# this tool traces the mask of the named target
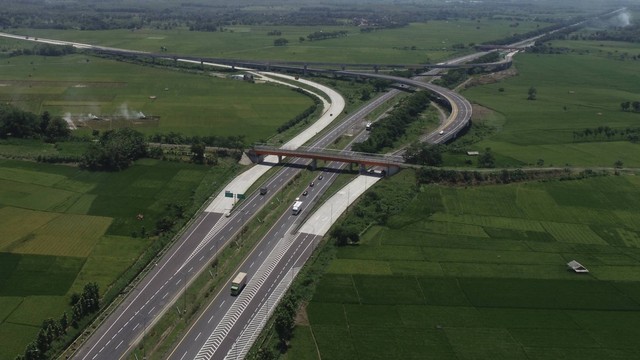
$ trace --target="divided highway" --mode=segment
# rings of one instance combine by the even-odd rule
[[[259,246],[245,261],[238,270],[254,276],[238,299],[230,295],[229,282],[218,293],[185,335],[168,358],[174,360],[194,359],[198,360],[219,359],[243,359],[259,332],[295,275],[310,256],[322,236],[315,231],[292,234],[297,224],[296,218],[289,210],[281,217],[268,234],[264,237]],[[427,137],[433,143],[442,143],[456,134],[440,135],[439,131],[458,131],[468,124],[471,114],[471,105],[463,98],[453,91],[415,80],[398,78],[382,75],[378,77],[437,92],[451,103],[452,114],[442,126]],[[309,195],[304,200],[320,196],[329,186],[336,176],[337,172],[324,171],[322,181],[315,181],[315,186],[307,188]],[[266,251],[262,246],[266,243],[277,254],[279,249],[287,249],[282,256],[259,257]],[[339,128],[344,128],[348,125],[362,119],[362,115],[356,113],[348,118]],[[329,163],[327,167],[336,170],[344,164]],[[387,97],[395,96],[397,89],[383,95]],[[313,228],[314,224],[305,224],[306,229]],[[284,237],[276,230],[281,230],[286,234]],[[262,261],[257,270],[255,266],[258,261]],[[324,148],[315,143],[312,147]],[[337,137],[339,132],[330,136]]]
[[[261,195],[255,192],[249,196],[234,209],[232,217],[227,218],[218,213],[205,212],[198,217],[148,274],[127,295],[126,299],[99,326],[89,339],[74,353],[74,358],[83,360],[116,359],[125,357],[139,341],[146,331],[183,293],[186,283],[191,281],[218,253],[263,206],[272,200],[274,196],[301,169],[294,167],[283,167],[280,171],[265,183],[269,190],[267,194]],[[337,126],[314,143],[315,147],[325,147],[341,134],[362,119],[364,115],[383,103],[395,94],[391,93],[377,98],[356,112],[346,121]],[[264,251],[254,251],[256,258],[264,260],[269,252],[267,247],[276,245],[268,242],[262,242],[259,246],[265,246]],[[280,226],[272,235],[282,237],[288,228]],[[292,164],[303,165],[307,162],[297,159]],[[304,203],[303,212],[307,210],[308,203]],[[323,188],[319,183],[319,190]]]
[[[236,206],[231,217],[224,217],[219,212],[204,212],[198,215],[179,238],[102,322],[73,355],[75,359],[89,360],[125,358],[146,332],[172,304],[176,304],[173,311],[184,311],[177,302],[187,286],[210,262],[228,242],[236,236],[244,225],[288,183],[300,169],[295,167],[283,167],[264,184],[270,189],[266,195],[259,195],[256,191]],[[235,340],[248,320],[255,318],[256,312],[285,279],[287,274],[294,275],[293,269],[299,269],[310,255],[319,236],[306,233],[299,233],[291,238],[292,225],[298,225],[290,214],[286,212],[271,230],[268,237],[260,243],[240,269],[262,269],[262,277],[251,276],[250,285],[261,285],[256,287],[249,287],[236,299],[227,295],[228,283],[216,296],[206,313],[213,309],[213,314],[201,318],[187,335],[194,339],[181,342],[170,358],[211,358],[210,353],[221,359],[234,348],[238,356],[238,345]],[[453,91],[415,80],[368,73],[340,72],[344,75],[381,78],[434,91],[451,103],[451,116],[432,136],[441,130],[447,133],[432,139],[435,143],[451,138],[468,123],[471,115],[471,107],[469,103]],[[372,110],[397,94],[397,90],[392,90],[366,105],[314,142],[312,147],[325,148],[335,139],[359,122]],[[308,198],[317,197],[328,185],[336,174],[326,171],[324,181],[319,182]],[[27,40],[75,46],[90,49],[91,45],[44,39],[31,39]],[[229,327],[219,345],[214,334],[215,325]],[[140,55],[142,52],[114,49],[132,55]],[[296,158],[292,164],[303,165],[308,162]],[[232,315],[230,311],[241,305],[243,310]],[[216,344],[217,350],[212,353],[208,344]],[[305,201],[303,213],[312,207]],[[10,34],[0,34],[7,37],[17,37]],[[234,321],[225,323],[229,316]],[[202,324],[202,319],[207,320],[206,326]],[[337,169],[338,164],[329,164]],[[274,254],[274,249],[283,251]],[[201,342],[201,347],[192,344]],[[264,284],[272,284],[270,289]]]

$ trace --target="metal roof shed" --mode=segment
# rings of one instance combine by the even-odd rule
[[[577,273],[587,273],[590,271],[587,269],[582,265],[576,261],[574,260],[573,260],[566,264],[570,270],[572,270]]]

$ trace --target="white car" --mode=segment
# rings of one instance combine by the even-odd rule
[[[439,135],[443,135],[444,133],[444,132],[442,129],[439,133]]]

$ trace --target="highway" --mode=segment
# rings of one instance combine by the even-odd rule
[[[253,339],[245,334],[245,329],[251,322],[260,324],[265,322],[273,308],[266,303],[272,301],[274,307],[277,301],[269,299],[275,295],[276,299],[283,294],[274,292],[287,275],[292,277],[311,254],[318,236],[300,232],[290,239],[282,237],[282,233],[290,233],[294,226],[296,217],[289,212],[284,214],[259,244],[279,244],[283,246],[289,245],[287,256],[278,260],[256,256],[256,249],[241,266],[239,270],[251,274],[255,271],[254,265],[259,261],[264,261],[264,265],[271,269],[271,273],[265,275],[258,271],[255,275],[260,279],[264,276],[269,276],[270,289],[266,289],[265,283],[260,281],[250,281],[245,290],[238,299],[234,299],[229,292],[230,282],[225,285],[188,331],[168,358],[177,360],[190,359],[208,359],[242,358],[251,345]],[[451,103],[452,113],[445,123],[429,135],[428,139],[434,143],[444,142],[455,134],[439,135],[439,131],[456,132],[468,124],[471,116],[471,104],[455,92],[441,87],[415,80],[394,77],[378,74],[362,74],[402,83],[436,92],[447,99]],[[377,101],[352,115],[339,126],[323,138],[332,139],[338,136],[351,125],[364,117],[359,113],[364,110],[370,111]],[[333,180],[337,173],[325,172],[324,179],[316,182],[316,186],[308,188],[309,193],[307,198],[318,197]],[[311,149],[326,147],[327,142],[321,141],[311,146]],[[397,89],[384,95],[385,98],[395,96]],[[240,308],[233,308],[238,301],[246,305]],[[345,75],[361,76],[360,73],[349,73]],[[260,246],[259,255],[266,251]],[[274,232],[278,229],[284,232]],[[246,292],[251,295],[242,295]],[[332,162],[329,167],[334,166]]]
[[[124,358],[140,340],[148,328],[179,299],[185,288],[209,263],[218,253],[263,206],[300,170],[293,167],[284,167],[267,182],[269,192],[263,196],[253,193],[235,209],[231,217],[225,218],[217,213],[203,213],[149,273],[137,284],[124,301],[100,326],[75,354],[74,358],[86,360]],[[228,314],[235,299],[223,299],[230,284],[226,284],[216,296],[213,307],[208,307],[205,317],[208,323],[203,325],[201,320],[195,324],[197,330],[190,331],[174,352],[172,358],[176,356],[188,358],[205,348],[205,343],[213,333],[202,332],[201,327],[213,329],[217,326],[231,326],[223,322],[223,314]],[[467,125],[471,115],[471,105],[453,91],[415,80],[400,78],[379,74],[361,74],[365,76],[382,78],[438,92],[452,103],[452,114],[443,126],[446,131],[456,131]],[[326,148],[332,141],[362,120],[364,116],[382,103],[396,94],[398,90],[392,90],[366,105],[314,142],[311,147]],[[290,214],[285,214],[252,254],[251,261],[243,263],[249,273],[265,261],[269,252],[290,228],[294,220]],[[293,241],[294,256],[302,261],[294,264],[277,263],[274,273],[297,264],[302,265],[313,249],[299,244],[300,238],[296,237]],[[256,293],[247,306],[258,306],[269,294],[268,289],[257,288]],[[232,350],[227,341],[213,354],[225,354]],[[230,338],[242,329],[235,329],[243,318],[238,316],[230,329],[236,332],[227,334]],[[316,191],[321,191],[325,188],[319,184],[307,198],[312,198]],[[330,182],[334,174],[329,173],[323,184]],[[303,164],[307,161],[295,160],[295,164]],[[303,213],[310,204],[304,203]],[[210,314],[211,308],[220,315]],[[219,301],[219,307],[215,308],[215,301]],[[446,134],[439,137],[444,141]],[[249,313],[256,309],[249,307]]]
[[[199,214],[180,237],[133,288],[124,299],[72,356],[77,359],[117,359],[125,357],[160,316],[174,304],[176,310],[184,311],[177,300],[197,274],[206,268],[219,252],[263,206],[272,200],[277,192],[300,170],[294,167],[283,167],[265,183],[269,190],[266,195],[252,194],[239,204],[230,217],[222,217],[220,213],[206,212]],[[238,297],[231,297],[228,292],[229,284],[223,286],[169,357],[173,359],[202,359],[231,357],[241,355],[249,342],[241,339],[248,325],[261,316],[265,317],[275,302],[270,304],[268,300],[287,284],[310,255],[320,236],[302,232],[292,235],[291,231],[297,226],[296,220],[301,219],[286,211],[237,270],[246,270],[250,275],[249,284]],[[467,126],[472,112],[470,103],[453,91],[416,80],[380,74],[341,71],[337,74],[385,79],[437,92],[451,104],[451,114],[445,123],[426,137],[427,142],[436,143],[453,139],[460,130]],[[392,91],[368,104],[313,143],[312,147],[324,148],[338,136],[361,121],[365,113],[378,106]],[[323,180],[310,189],[307,199],[318,198],[337,174],[326,170]],[[310,209],[309,201],[305,201],[302,215]],[[306,161],[294,160],[294,164],[302,165]],[[87,48],[92,45],[76,44],[77,47]],[[67,42],[56,42],[63,45],[71,44]],[[0,34],[4,36],[17,37],[9,34]],[[131,50],[130,54],[142,54]],[[56,41],[29,39],[39,41]]]
[[[102,321],[91,335],[72,356],[77,359],[123,359],[142,338],[147,330],[175,303],[174,311],[183,311],[178,300],[194,277],[206,268],[219,252],[263,206],[272,200],[274,196],[301,169],[294,167],[283,167],[265,183],[269,190],[267,194],[261,196],[255,192],[237,206],[230,217],[223,217],[218,212],[203,212],[191,223],[183,234],[165,253],[125,297],[123,301]],[[248,271],[271,266],[270,270],[263,273],[266,278],[252,277],[248,288],[238,298],[224,299],[229,283],[218,293],[205,313],[215,312],[205,319],[211,324],[202,325],[202,321],[198,321],[185,337],[193,336],[193,340],[182,341],[172,356],[180,354],[183,344],[188,347],[178,358],[190,358],[191,354],[210,351],[204,345],[215,332],[196,331],[200,325],[213,330],[215,324],[231,327],[215,354],[227,354],[234,346],[228,342],[238,333],[246,316],[252,316],[274,290],[258,285],[282,283],[282,275],[302,266],[314,248],[308,244],[316,241],[316,236],[302,233],[289,240],[290,247],[283,245],[297,217],[285,213],[271,230],[268,237],[260,242],[240,268]],[[414,80],[378,74],[343,72],[344,75],[381,78],[435,91],[451,102],[452,114],[442,127],[447,131],[456,131],[467,124],[471,115],[471,105],[453,91]],[[312,148],[325,148],[335,139],[350,128],[357,127],[367,113],[397,94],[397,90],[392,90],[368,104],[313,142]],[[308,199],[317,198],[337,174],[326,171],[326,178],[309,191]],[[290,260],[273,262],[273,248],[287,249],[280,258]],[[245,305],[242,311],[234,317],[230,311],[238,307],[240,302]],[[225,316],[233,316],[233,324],[224,323]],[[292,163],[302,165],[308,161],[296,159]],[[309,202],[305,202],[302,213],[311,208]],[[202,346],[193,345],[203,340]],[[440,136],[444,139],[454,134]],[[87,47],[85,43],[77,47]],[[56,41],[43,39],[38,41]],[[215,308],[217,300],[219,308]]]
[[[187,283],[192,281],[198,273],[208,266],[210,262],[218,253],[263,206],[272,200],[274,196],[301,169],[284,166],[264,184],[269,190],[267,194],[259,195],[256,191],[250,195],[234,209],[231,217],[225,218],[219,213],[204,212],[192,223],[176,243],[158,260],[157,264],[127,295],[124,301],[103,321],[92,335],[74,354],[74,358],[88,360],[124,358],[141,339],[147,329],[174,303],[179,304],[178,300],[184,291]],[[312,144],[316,147],[325,147],[341,134],[351,127],[356,126],[367,113],[395,95],[393,91],[381,96],[352,114],[348,119],[332,129]],[[267,247],[276,245],[266,241],[257,246],[263,251],[254,251],[257,260],[264,260],[269,252]],[[271,235],[282,237],[288,228],[282,225]],[[336,174],[327,173],[326,181],[318,183],[317,191],[324,189],[323,185]],[[308,161],[296,160],[291,163],[302,165]],[[313,198],[313,192],[309,193],[308,199]],[[309,204],[305,203],[303,209],[303,213]]]

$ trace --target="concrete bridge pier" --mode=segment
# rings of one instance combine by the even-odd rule
[[[265,155],[259,155],[254,152],[255,151],[250,150],[248,151],[245,152],[245,153],[249,158],[252,162],[258,164],[263,162],[265,157]]]
[[[377,74],[379,72],[379,68],[378,65],[374,65],[374,66],[373,68],[375,73]]]
[[[366,165],[361,163],[360,165],[359,163],[359,173],[362,174],[366,174],[367,171],[366,166]]]
[[[282,155],[278,155],[278,164],[281,164],[283,161],[283,157]]]
[[[204,72],[205,67],[204,65],[204,61],[202,58],[200,61],[201,68]]]
[[[390,176],[395,174],[400,171],[400,167],[394,166],[388,166],[386,170],[386,174],[383,174],[383,176]]]
[[[308,66],[306,63],[303,68],[303,75],[306,76],[307,74],[307,70]]]
[[[317,169],[317,159],[313,159],[311,162],[310,167],[311,165],[311,170],[314,171]]]

